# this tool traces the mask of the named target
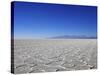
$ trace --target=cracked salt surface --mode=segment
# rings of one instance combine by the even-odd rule
[[[96,69],[97,67],[97,40],[95,39],[58,39],[54,40],[54,39],[39,40],[33,39],[35,40],[25,40],[19,39],[21,40],[14,40],[14,72],[15,74],[24,73],[29,73],[46,72],[53,72],[62,71],[79,70]]]

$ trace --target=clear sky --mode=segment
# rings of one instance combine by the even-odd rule
[[[67,35],[81,35],[96,36],[97,30],[97,8],[94,6],[83,6],[69,5],[53,4],[38,3],[24,2],[14,2],[14,34],[15,38],[42,38],[58,36]]]

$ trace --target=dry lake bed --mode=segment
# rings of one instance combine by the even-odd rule
[[[15,74],[24,73],[32,73],[45,72],[49,72],[66,71],[81,70],[96,69],[97,67],[97,39],[32,39],[28,40],[28,39],[18,39],[14,40],[14,72]]]

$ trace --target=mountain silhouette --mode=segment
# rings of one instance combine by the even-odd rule
[[[60,36],[50,37],[50,39],[97,39],[97,37],[96,36],[92,36],[80,35],[62,35],[64,36]]]

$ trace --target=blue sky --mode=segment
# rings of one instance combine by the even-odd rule
[[[81,35],[96,36],[97,30],[97,8],[94,6],[83,6],[69,5],[53,4],[38,3],[24,2],[14,2],[14,37],[17,38],[42,38],[58,36],[67,35]]]

